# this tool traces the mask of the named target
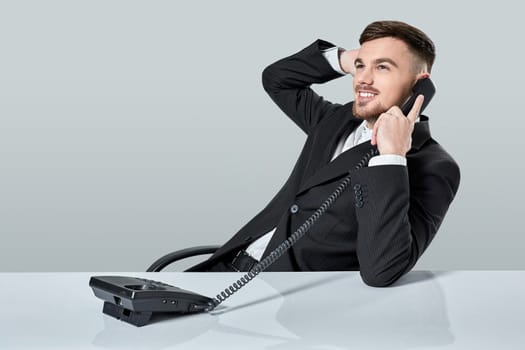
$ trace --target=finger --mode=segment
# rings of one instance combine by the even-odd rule
[[[395,105],[393,106],[387,110],[386,114],[389,114],[393,116],[404,116],[403,112],[402,111],[398,106]]]
[[[407,117],[412,124],[415,123],[416,119],[419,117],[424,100],[424,95],[419,95],[416,99],[412,108],[408,114]]]

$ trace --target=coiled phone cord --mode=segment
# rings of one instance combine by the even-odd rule
[[[259,262],[243,276],[219,293],[206,310],[211,311],[238,291],[277,260],[301,238],[306,234],[306,233],[339,197],[344,190],[351,184],[351,176],[349,173],[341,182],[334,191],[310,217],[292,234],[276,248],[265,258]],[[359,162],[352,171],[357,170],[365,166],[371,158],[379,153],[376,148],[372,148]]]

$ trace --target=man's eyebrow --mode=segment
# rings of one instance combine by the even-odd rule
[[[388,63],[395,67],[399,67],[398,66],[396,63],[396,62],[389,58],[379,58],[373,61],[375,62],[373,63],[377,64],[384,63]]]
[[[378,58],[373,61],[373,63],[377,65],[377,64],[384,63],[388,63],[397,68],[398,66],[396,63],[396,62],[389,58]],[[354,62],[354,65],[360,63],[358,64],[363,64],[363,60],[360,58],[356,58]]]

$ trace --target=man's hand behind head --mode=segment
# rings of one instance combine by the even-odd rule
[[[357,57],[359,50],[360,49],[351,49],[353,50],[348,50],[340,52],[339,57],[339,61],[341,69],[348,74],[352,75],[353,77],[355,74],[355,60]]]

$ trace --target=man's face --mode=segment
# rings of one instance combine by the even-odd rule
[[[414,69],[415,58],[403,41],[392,37],[386,37],[365,42],[360,48],[355,63],[356,70],[353,84],[355,96],[355,101],[353,107],[353,114],[359,118],[374,122],[381,113],[385,112],[394,105],[400,106],[410,95],[411,89],[417,78]]]

